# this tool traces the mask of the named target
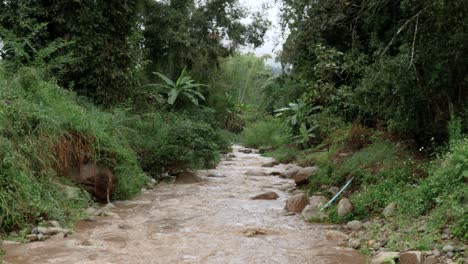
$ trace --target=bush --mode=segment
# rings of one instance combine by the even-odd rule
[[[219,159],[219,152],[226,152],[229,147],[229,142],[220,131],[214,129],[208,124],[203,122],[190,120],[183,116],[172,113],[150,113],[129,121],[128,126],[135,129],[132,139],[132,144],[138,154],[142,168],[150,175],[155,178],[160,177],[164,172],[172,173],[184,170],[206,168],[212,167]]]
[[[75,167],[87,162],[95,162],[111,169],[118,179],[118,185],[112,199],[124,199],[137,194],[148,179],[139,166],[135,154],[128,141],[128,128],[121,124],[128,114],[124,111],[117,110],[112,113],[102,111],[86,102],[79,104],[75,95],[57,86],[55,82],[43,80],[41,71],[30,68],[23,68],[12,78],[6,78],[4,73],[0,71],[0,146],[0,230],[5,232],[29,227],[43,220],[51,219],[66,222],[76,219],[91,199],[87,193],[80,190],[69,196],[63,195],[64,191],[75,185],[66,178],[68,172]]]
[[[249,123],[242,133],[241,136],[243,143],[250,147],[270,147],[277,148],[281,146],[285,145],[289,142],[290,132],[289,128],[284,120],[275,118],[267,118],[250,124]]]

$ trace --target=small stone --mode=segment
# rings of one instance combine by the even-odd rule
[[[353,220],[353,221],[348,222],[346,225],[347,228],[353,230],[353,231],[357,231],[361,229],[362,229],[363,225],[362,222],[361,222],[357,220]]]
[[[368,241],[367,244],[368,246],[373,247],[373,246],[376,242],[376,241],[372,239]]]
[[[450,252],[454,251],[454,247],[451,245],[448,245],[444,246],[442,250],[445,252]]]
[[[286,202],[286,209],[291,212],[297,213],[301,213],[303,209],[304,209],[308,202],[307,196],[303,193],[299,193],[301,194],[297,194],[288,198]]]
[[[402,253],[399,258],[399,263],[402,264],[423,264],[425,259],[424,255],[419,251],[407,251],[409,252]]]
[[[380,252],[372,258],[371,263],[372,264],[391,264],[395,263],[395,259],[397,259],[399,255],[399,253],[397,252]]]
[[[54,235],[59,233],[63,233],[66,235],[71,234],[72,232],[72,231],[67,229],[54,227],[38,227],[38,230],[40,234],[48,236]]]
[[[45,225],[47,227],[56,227],[60,228],[61,227],[59,223],[57,222],[59,221],[47,221]]]
[[[445,256],[449,258],[453,258],[454,254],[453,252],[447,252]]]
[[[31,235],[27,235],[26,238],[29,242],[39,241],[38,240],[38,235],[34,234],[29,234]]]
[[[115,205],[111,203],[107,203],[104,207],[108,209],[114,209],[117,207]]]
[[[226,176],[221,174],[215,173],[211,173],[207,175],[207,177],[216,178],[225,178]]]
[[[334,187],[330,187],[329,191],[328,189],[329,193],[333,196],[336,195],[339,191],[339,187],[333,186]]]
[[[327,240],[336,241],[341,241],[348,240],[349,238],[349,236],[342,232],[335,230],[330,230],[326,232],[326,238]]]
[[[125,230],[133,228],[129,225],[127,224],[119,224],[118,226],[119,228]]]
[[[272,191],[268,191],[270,192],[267,192],[257,195],[253,197],[250,198],[253,200],[275,200],[280,197],[279,196],[278,194]]]
[[[327,201],[327,199],[323,196],[318,195],[314,195],[309,198],[309,203],[312,207],[319,208],[323,207],[323,205],[325,205]]]
[[[361,241],[358,239],[352,238],[348,240],[348,247],[356,249],[359,249],[360,247]]]
[[[39,235],[37,234],[39,234],[39,230],[38,227],[36,227],[32,229],[31,234]]]
[[[363,223],[363,228],[368,229],[371,227],[371,222],[367,221]]]
[[[354,210],[354,206],[351,201],[347,198],[344,198],[340,200],[338,204],[338,210],[337,208],[338,214],[339,216],[343,216],[347,214],[352,212]]]
[[[372,246],[372,248],[376,251],[378,251],[382,246],[380,242],[375,242]]]
[[[397,206],[398,205],[394,202],[393,202],[386,206],[382,213],[385,218],[388,218],[394,216],[396,212]]]
[[[432,252],[432,255],[436,257],[439,257],[440,255],[440,251],[436,249],[435,248]]]

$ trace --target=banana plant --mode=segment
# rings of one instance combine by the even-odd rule
[[[208,86],[204,84],[193,83],[196,81],[190,77],[186,75],[186,68],[185,66],[179,77],[175,82],[163,74],[158,72],[154,72],[165,84],[151,84],[146,86],[153,86],[157,87],[162,88],[167,95],[167,103],[172,106],[175,106],[177,102],[183,99],[183,98],[189,100],[193,104],[198,106],[200,101],[204,101],[205,97],[195,88],[201,87]]]

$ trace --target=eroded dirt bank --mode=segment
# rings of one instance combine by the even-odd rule
[[[3,259],[8,263],[130,263],[279,263],[323,263],[358,264],[366,262],[356,251],[338,246],[336,241],[327,241],[324,234],[331,226],[317,225],[306,223],[297,216],[286,215],[283,209],[288,194],[286,190],[294,185],[292,180],[282,179],[276,176],[246,176],[245,171],[253,169],[269,172],[283,170],[282,165],[271,168],[262,168],[261,165],[272,160],[256,154],[246,154],[238,152],[239,146],[234,146],[235,158],[222,161],[215,170],[199,171],[202,182],[190,184],[161,184],[132,201],[116,202],[115,216],[99,217],[97,222],[79,222],[74,234],[64,239],[53,239],[21,245],[6,246],[7,254]],[[281,196],[276,200],[251,200],[250,197],[265,191],[275,191]],[[226,177],[208,177],[209,173]]]

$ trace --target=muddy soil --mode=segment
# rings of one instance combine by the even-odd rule
[[[15,264],[38,263],[165,263],[269,263],[357,264],[365,263],[365,259],[354,250],[342,247],[335,241],[327,241],[324,234],[334,226],[305,223],[298,215],[287,215],[284,210],[285,201],[288,195],[287,189],[294,186],[293,181],[275,176],[247,176],[245,172],[253,169],[268,172],[284,170],[284,165],[266,168],[260,166],[272,160],[256,154],[247,154],[239,152],[240,146],[234,146],[234,157],[225,159],[213,170],[198,171],[198,175],[202,178],[201,182],[186,184],[161,184],[131,201],[115,202],[114,216],[98,217],[97,222],[79,222],[75,228],[75,233],[64,239],[52,239],[42,242],[5,246],[7,253],[2,259],[7,263]],[[250,197],[266,191],[275,191],[280,197],[276,200],[251,200]]]

